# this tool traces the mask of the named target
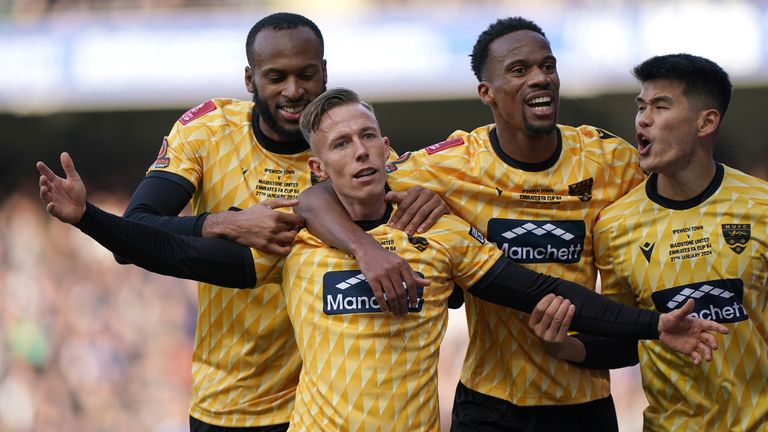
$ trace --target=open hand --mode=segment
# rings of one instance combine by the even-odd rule
[[[689,299],[682,307],[671,312],[662,314],[659,320],[659,339],[670,348],[683,354],[690,355],[697,366],[702,360],[711,361],[712,357],[712,351],[716,350],[718,346],[714,333],[728,334],[728,328],[718,323],[689,316],[694,307],[694,299]]]
[[[40,174],[39,183],[39,194],[41,199],[46,205],[48,213],[66,223],[76,224],[85,212],[87,192],[85,186],[75,168],[74,163],[67,152],[61,154],[60,159],[66,178],[59,177],[43,162],[37,161],[36,166]]]

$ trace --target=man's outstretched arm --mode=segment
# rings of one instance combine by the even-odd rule
[[[64,222],[73,224],[111,251],[150,271],[162,274],[201,281],[229,287],[246,288],[256,286],[256,275],[250,249],[228,240],[216,238],[201,238],[179,235],[150,225],[124,219],[101,210],[86,202],[87,191],[68,154],[63,153],[60,159],[67,178],[57,177],[43,162],[38,162],[37,167],[40,173],[40,197],[46,204],[47,212]]]
[[[667,313],[661,313],[628,306],[609,299],[580,285],[532,271],[502,257],[486,275],[467,292],[484,300],[534,314],[541,313],[554,313],[555,311],[538,304],[549,295],[562,297],[575,306],[572,316],[571,329],[598,336],[623,337],[638,339],[660,339],[664,344],[677,351],[692,356],[697,363],[702,357],[710,361],[712,349],[717,349],[717,343],[713,333],[729,333],[727,328],[715,322],[693,318],[687,315],[692,311],[693,303],[689,301],[683,308]]]

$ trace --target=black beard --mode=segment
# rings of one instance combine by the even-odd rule
[[[283,141],[289,142],[302,140],[303,136],[299,128],[293,129],[288,129],[281,126],[272,114],[266,101],[260,98],[257,89],[253,95],[253,102],[255,103],[256,109],[261,119],[265,122],[268,127],[274,131],[277,135],[281,137]]]
[[[547,135],[553,132],[556,128],[556,124],[554,121],[552,124],[544,125],[536,125],[532,124],[525,119],[524,124],[526,131],[531,135]]]

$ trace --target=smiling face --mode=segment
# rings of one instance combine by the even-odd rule
[[[260,118],[259,126],[265,135],[277,141],[294,141],[302,138],[299,128],[299,120],[305,106],[325,90],[326,78],[325,61],[322,57],[322,48],[316,35],[308,27],[299,27],[294,29],[278,30],[269,28],[261,30],[256,36],[252,46],[251,65],[246,68],[245,80],[247,88],[253,95]]]
[[[385,163],[389,155],[389,143],[387,138],[381,136],[378,123],[373,113],[360,103],[349,103],[331,109],[323,115],[317,129],[310,137],[314,155],[309,162],[310,167],[314,174],[321,178],[329,178],[332,182],[334,189],[352,218],[356,220],[373,219],[381,217],[386,206],[383,198],[386,179]]]
[[[683,93],[685,87],[682,83],[670,80],[653,80],[644,82],[637,98],[637,111],[635,123],[637,135],[638,150],[640,157],[640,166],[645,171],[672,176],[686,169],[701,156],[705,159],[710,155],[701,153],[709,150],[705,147],[699,144],[700,126],[705,110],[700,109],[694,101],[689,100]]]
[[[508,125],[514,130],[524,131],[531,135],[551,134],[555,129],[559,99],[559,88],[560,84],[556,66],[556,60],[552,53],[548,41],[541,35],[531,30],[521,30],[501,36],[489,45],[489,54],[483,74],[483,80],[479,85],[478,90],[482,101],[491,107],[497,124],[504,123]]]

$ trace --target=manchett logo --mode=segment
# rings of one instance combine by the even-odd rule
[[[521,263],[574,263],[580,261],[581,255],[586,234],[586,228],[584,222],[580,220],[566,221],[536,221],[493,218],[488,223],[488,238],[498,246],[508,258]]]
[[[327,272],[323,277],[323,310],[326,315],[369,313],[381,312],[381,308],[373,293],[371,288],[363,274],[358,269],[349,271],[335,271]],[[418,303],[416,307],[409,307],[408,312],[420,312],[423,306],[423,287],[417,287]],[[421,273],[417,272],[418,276],[423,277]]]
[[[724,279],[722,280],[714,280],[674,287],[653,293],[652,298],[657,310],[661,312],[669,312],[679,308],[690,299],[695,299],[694,311],[690,315],[694,317],[711,320],[721,323],[730,323],[742,321],[749,319],[747,312],[743,306],[743,281],[739,279]]]

